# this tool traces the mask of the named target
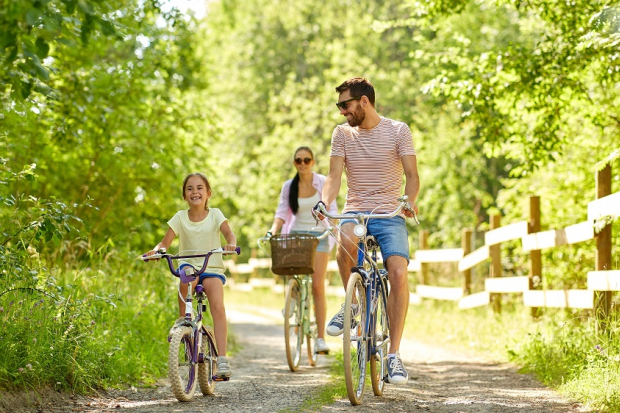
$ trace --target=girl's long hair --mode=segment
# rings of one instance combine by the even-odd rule
[[[299,206],[298,202],[299,186],[299,174],[298,171],[292,181],[289,194],[289,205],[294,215],[298,212]],[[308,151],[311,155],[314,160],[314,155],[312,150],[306,146],[300,146],[294,153],[294,157],[299,151],[303,150]]]

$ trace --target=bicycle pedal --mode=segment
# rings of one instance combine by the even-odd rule
[[[212,379],[217,382],[228,381],[230,380],[230,377],[223,377],[213,376]]]

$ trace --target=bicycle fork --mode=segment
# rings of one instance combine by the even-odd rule
[[[376,329],[379,317],[385,317],[386,321],[386,326],[389,332],[389,322],[387,314],[378,314],[379,302],[387,303],[385,284],[382,277],[385,274],[380,274],[380,280],[373,278],[369,283],[370,285],[367,290],[367,299],[369,303],[368,329],[369,353],[369,357],[376,357],[380,364],[380,373],[384,380],[387,375],[387,365],[386,367],[388,347],[390,342],[389,334],[386,336],[382,330],[378,336]],[[386,310],[387,306],[383,304],[382,309]],[[376,286],[377,282],[381,282],[381,286]],[[374,292],[378,293],[373,295]]]

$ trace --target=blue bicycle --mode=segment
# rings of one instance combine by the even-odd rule
[[[400,203],[396,210],[388,214],[361,213],[353,215],[330,215],[322,203],[318,205],[318,212],[330,219],[355,219],[357,223],[353,231],[358,240],[357,266],[353,268],[346,289],[344,309],[343,354],[346,386],[350,402],[354,405],[361,404],[365,386],[368,362],[370,365],[370,374],[373,391],[377,397],[383,394],[387,369],[388,348],[390,341],[387,308],[388,286],[388,272],[378,267],[377,260],[378,244],[375,238],[367,233],[367,223],[369,219],[382,219],[394,217],[405,209],[414,213],[414,220],[419,224],[414,212],[409,205],[407,195],[397,199]]]

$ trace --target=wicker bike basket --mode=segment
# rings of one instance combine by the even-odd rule
[[[283,235],[274,236],[270,239],[272,260],[272,272],[279,275],[314,274],[314,261],[316,249],[319,241],[315,236],[304,234],[287,234]]]

